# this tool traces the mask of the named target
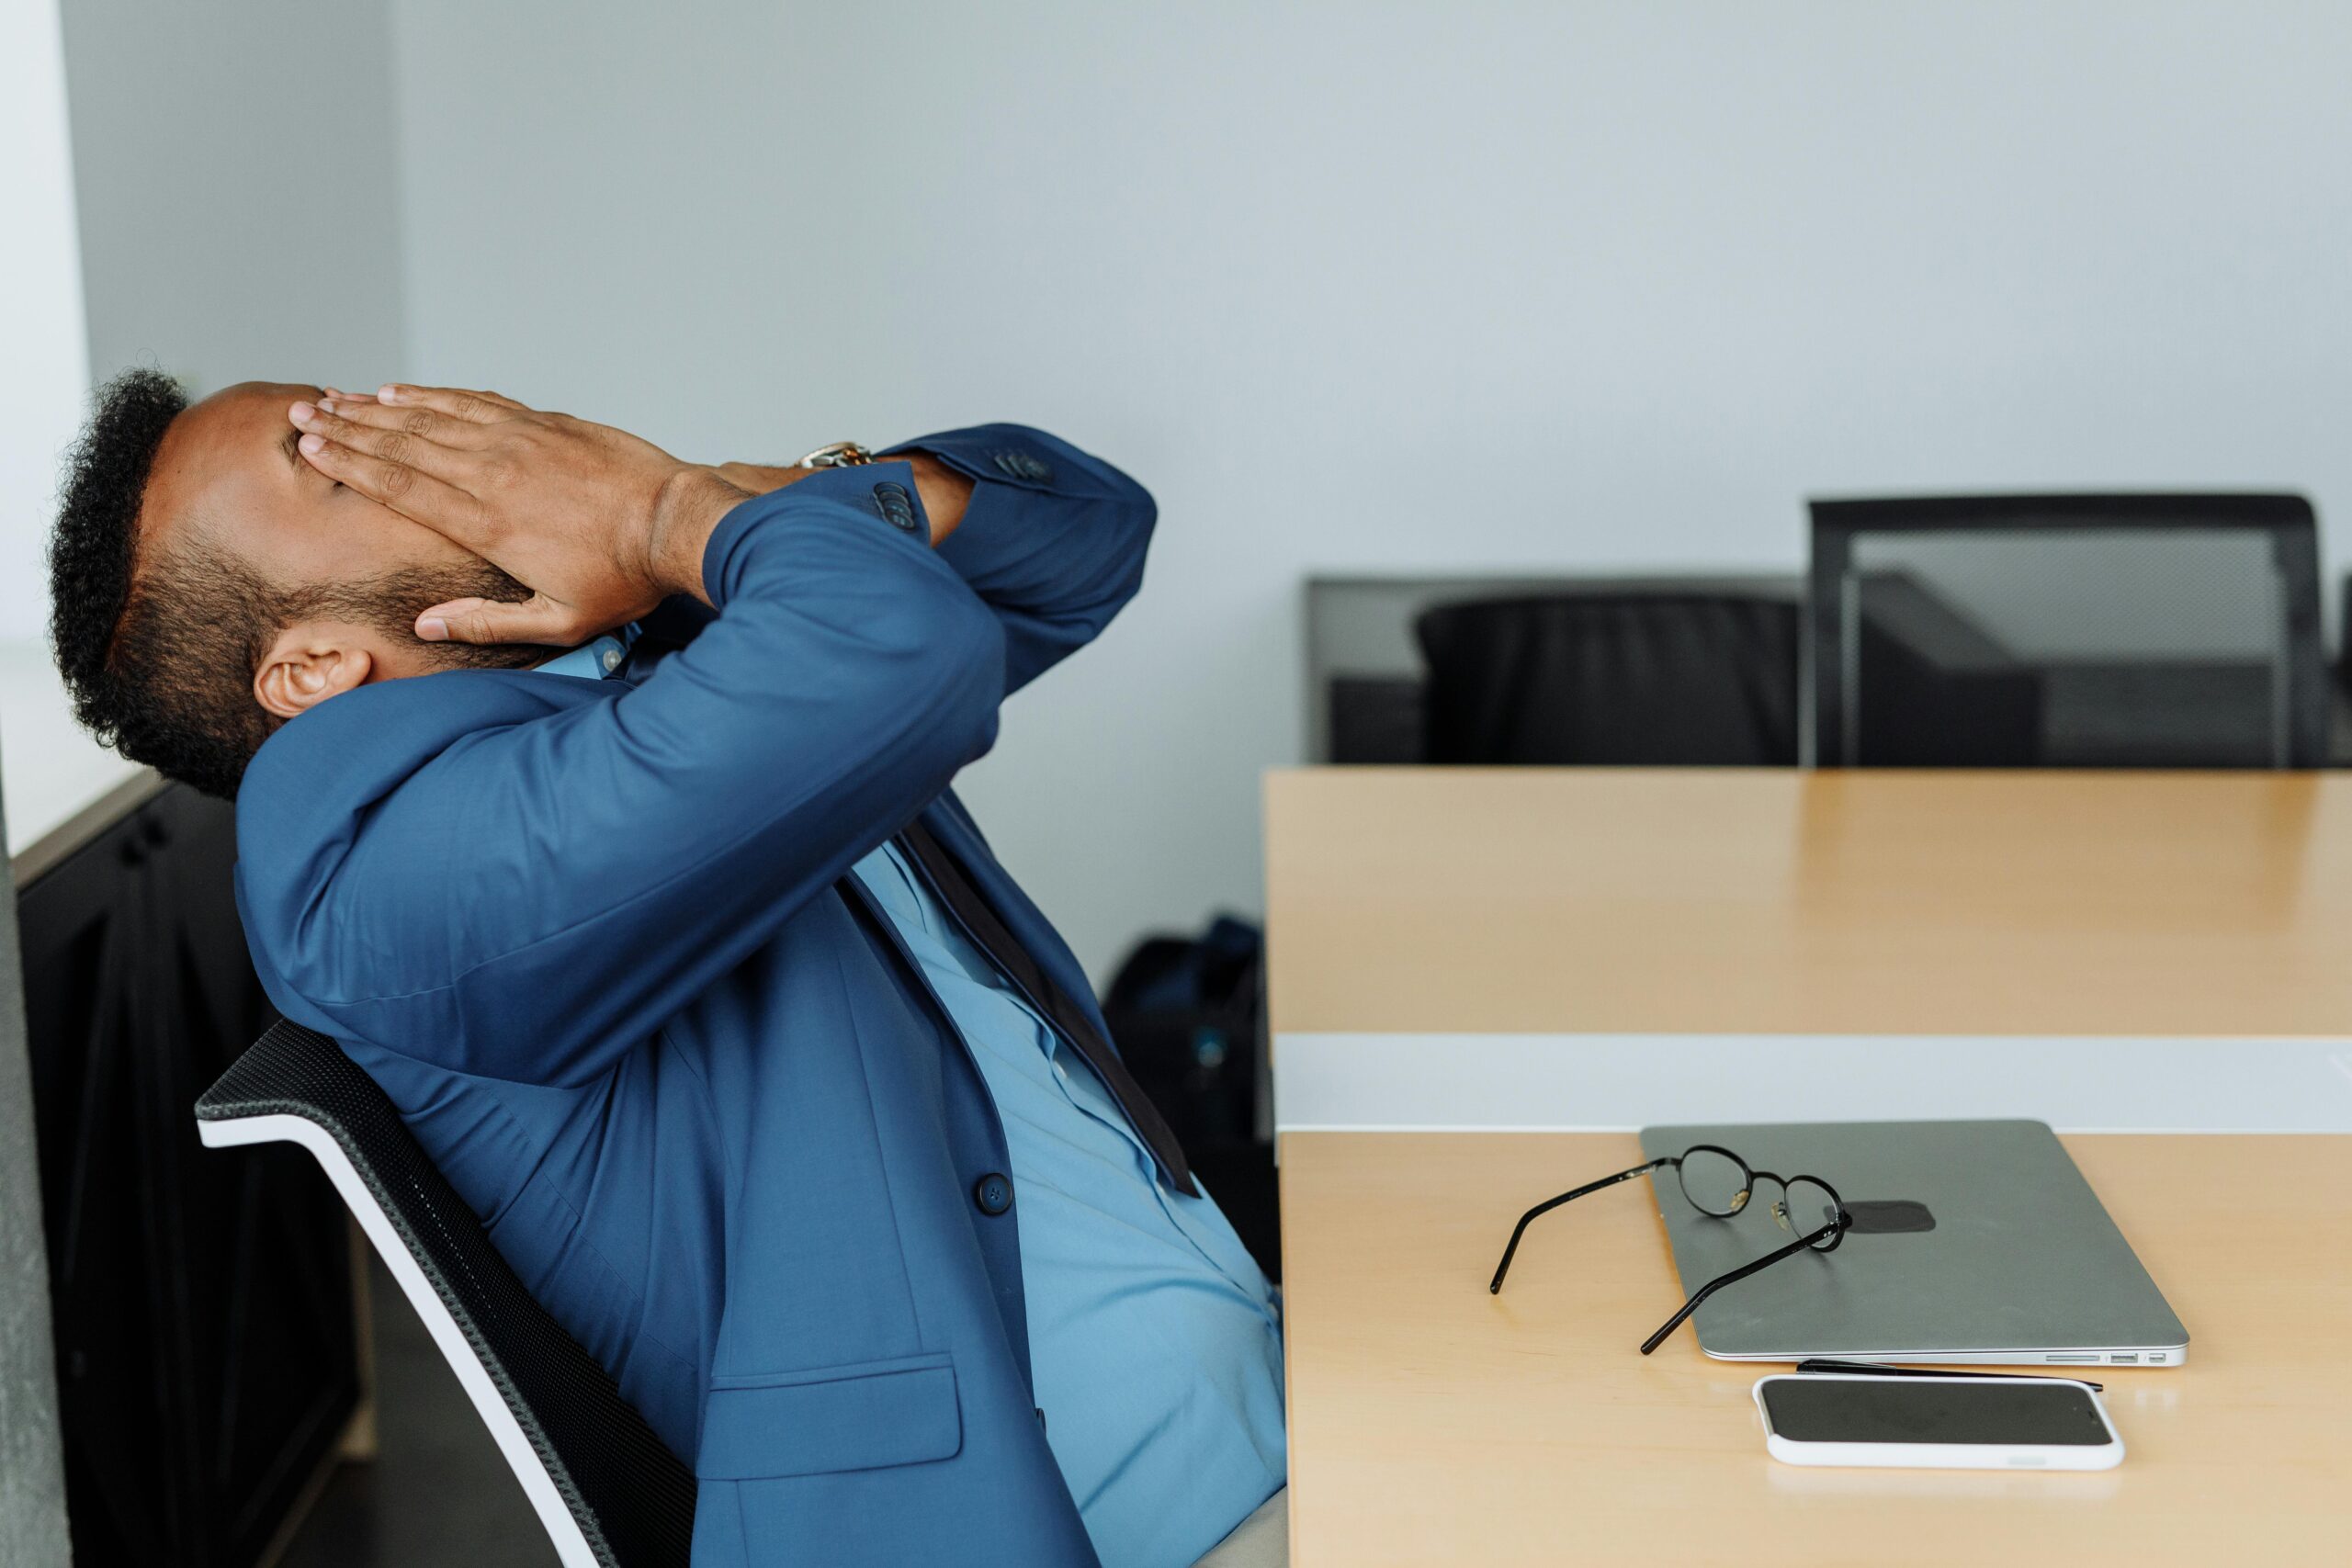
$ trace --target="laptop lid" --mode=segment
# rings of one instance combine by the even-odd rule
[[[1896,1122],[1665,1125],[1641,1131],[1645,1157],[1676,1156],[1696,1143],[1728,1147],[1756,1169],[1818,1176],[1838,1191],[1858,1221],[1836,1252],[1794,1257],[1717,1292],[1693,1316],[1703,1350],[1717,1359],[1787,1360],[1808,1357],[2047,1364],[2175,1364],[2184,1358],[2188,1335],[2050,1127],[2034,1120]],[[1650,1182],[1686,1292],[1788,1242],[1770,1213],[1778,1190],[1764,1182],[1744,1212],[1726,1220],[1709,1217],[1690,1205],[1672,1170],[1658,1170]]]

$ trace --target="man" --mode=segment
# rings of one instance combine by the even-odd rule
[[[52,556],[56,648],[83,721],[130,755],[238,802],[240,904],[259,974],[288,1017],[331,1035],[381,1085],[516,1270],[699,1476],[696,1564],[1188,1565],[1232,1532],[1273,1539],[1284,1462],[1278,1325],[1270,1290],[1111,1048],[1080,965],[1001,866],[947,784],[993,741],[999,702],[1097,634],[1138,585],[1154,506],[1116,469],[1037,431],[1001,424],[927,437],[876,461],[844,444],[793,468],[690,465],[624,433],[482,394],[400,386],[356,397],[298,386],[235,387],[189,409],[160,376],[134,374],[109,388],[70,473]]]

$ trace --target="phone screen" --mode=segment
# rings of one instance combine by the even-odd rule
[[[1965,1444],[2022,1446],[2101,1446],[2111,1440],[2088,1389],[2064,1383],[1877,1380],[1835,1376],[1804,1376],[1770,1381],[1761,1391],[1772,1429],[1783,1438],[1800,1442]]]

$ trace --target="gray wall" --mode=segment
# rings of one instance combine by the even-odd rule
[[[2352,362],[2352,95],[2341,90],[2352,7],[2271,4],[1624,4],[713,5],[395,0],[411,373],[499,389],[635,427],[692,457],[773,457],[844,434],[876,440],[993,416],[1041,422],[1128,465],[1159,492],[1164,522],[1146,595],[1097,649],[1010,705],[999,750],[964,786],[1000,848],[1100,974],[1137,930],[1259,902],[1258,773],[1300,755],[1298,581],[1308,570],[1797,567],[1804,494],[1932,489],[2286,486],[2352,518],[2352,447],[2342,438],[2344,367]]]
[[[403,346],[395,118],[385,0],[344,0],[326,6],[250,0],[231,4],[157,4],[153,0],[63,0],[62,17],[92,373],[100,379],[133,363],[153,364],[206,391],[243,379],[374,383],[397,374]]]

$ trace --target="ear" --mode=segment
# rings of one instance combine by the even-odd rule
[[[373,639],[360,627],[343,624],[311,622],[283,630],[262,660],[254,682],[254,696],[265,710],[283,719],[291,719],[332,696],[367,682],[375,672],[376,660],[368,645]]]

